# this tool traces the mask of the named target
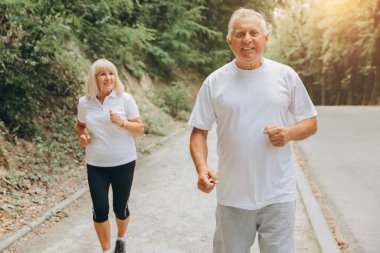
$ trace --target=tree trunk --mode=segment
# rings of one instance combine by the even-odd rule
[[[351,82],[350,82],[347,92],[347,98],[346,105],[353,105],[353,89],[352,85],[353,86]]]
[[[326,94],[325,79],[325,74],[322,74],[321,83],[321,105],[325,105],[326,101]]]
[[[336,96],[334,105],[340,105],[341,96],[342,90],[339,88],[337,91],[337,96]]]
[[[374,31],[376,35],[375,47],[375,51],[372,60],[372,64],[375,68],[374,78],[374,82],[372,88],[371,97],[369,103],[369,104],[374,105],[380,105],[380,4],[378,0],[377,5],[377,7],[375,11],[374,22]]]
[[[335,93],[337,94],[335,98],[334,105],[340,105],[341,103],[341,99],[343,90],[341,86],[342,76],[340,73],[342,72],[340,71],[338,66],[336,62],[333,66],[335,74],[336,72],[336,77],[335,79],[336,89]]]
[[[363,84],[362,89],[363,87],[362,92],[362,99],[360,104],[363,105],[367,105],[369,101],[370,97],[371,88],[370,83],[372,83],[372,80],[368,80],[370,81],[367,81]]]

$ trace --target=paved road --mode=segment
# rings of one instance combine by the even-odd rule
[[[325,210],[328,217],[335,226],[339,238],[349,244],[349,248],[343,252],[352,253],[380,253],[380,148],[380,107],[318,107],[319,117],[319,126],[317,135],[311,138],[298,143],[307,161],[306,171],[310,176],[312,184],[316,187],[320,199],[322,203],[321,207]]]
[[[214,227],[214,213],[216,204],[215,193],[205,194],[198,191],[196,187],[196,181],[197,177],[188,150],[189,129],[168,141],[161,146],[154,148],[151,154],[139,160],[136,172],[130,200],[131,222],[127,234],[127,252],[140,253],[203,253],[211,252]],[[68,217],[56,224],[46,226],[34,232],[14,245],[14,253],[36,253],[101,252],[92,224],[91,215],[91,206],[89,195],[87,194],[81,198],[67,211]],[[321,253],[319,247],[304,208],[302,200],[298,199],[297,206],[296,237],[297,252]],[[217,162],[216,151],[216,135],[212,132],[209,136],[209,161],[211,166],[216,167]],[[115,227],[112,227],[113,239],[115,235]],[[256,245],[251,252],[258,252]]]

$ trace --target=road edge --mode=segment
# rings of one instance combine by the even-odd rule
[[[312,226],[317,239],[319,245],[323,253],[341,253],[341,252],[330,230],[326,220],[318,203],[305,176],[300,167],[297,161],[295,161],[296,167],[296,178],[297,188],[299,192],[305,207],[308,216]],[[294,153],[294,149],[293,151],[294,157],[297,157],[297,159],[302,159]]]

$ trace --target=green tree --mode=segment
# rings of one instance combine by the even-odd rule
[[[53,13],[48,12],[48,8],[47,1],[40,4],[33,3],[28,1],[7,1],[6,3],[0,2],[0,88],[0,100],[2,105],[0,108],[0,118],[12,131],[23,137],[27,137],[34,136],[39,134],[39,127],[36,121],[39,106],[44,103],[42,96],[45,93],[55,95],[64,95],[72,90],[66,88],[66,81],[74,81],[65,79],[68,76],[61,76],[65,71],[63,66],[54,62],[55,54],[61,50],[61,46],[67,35],[67,29],[61,22],[61,20],[56,18]]]
[[[66,17],[67,23],[75,35],[79,40],[89,59],[93,61],[99,58],[106,58],[110,59],[118,65],[125,66],[134,76],[141,76],[145,69],[144,57],[147,53],[147,49],[153,39],[153,34],[151,30],[145,28],[144,25],[138,24],[136,15],[140,7],[138,1],[126,0],[109,1],[101,0],[84,0],[80,1],[75,1],[71,2],[63,1],[59,10]]]
[[[315,102],[319,104],[374,104],[374,97],[378,98],[375,74],[376,58],[376,40],[379,36],[379,26],[376,22],[378,8],[375,0],[368,1],[358,0],[338,0],[322,2],[313,0],[305,1],[295,0],[288,3],[287,7],[278,11],[275,24],[276,33],[270,51],[270,55],[294,67],[301,75]]]
[[[220,38],[220,34],[217,32],[202,24],[203,19],[202,12],[205,7],[205,1],[199,0],[191,0],[193,1],[183,0],[174,1],[166,0],[144,0],[140,2],[142,6],[141,15],[138,21],[144,24],[145,26],[154,31],[154,42],[148,47],[149,53],[147,60],[154,73],[170,79],[173,75],[172,71],[175,66],[190,69],[202,70],[207,63],[210,56],[205,53],[200,46],[201,43],[207,43]],[[200,36],[203,41],[197,41]]]

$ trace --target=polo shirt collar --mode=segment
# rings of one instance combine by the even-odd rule
[[[114,91],[113,89],[109,95],[109,97],[113,97],[113,98],[117,96],[115,89]]]

